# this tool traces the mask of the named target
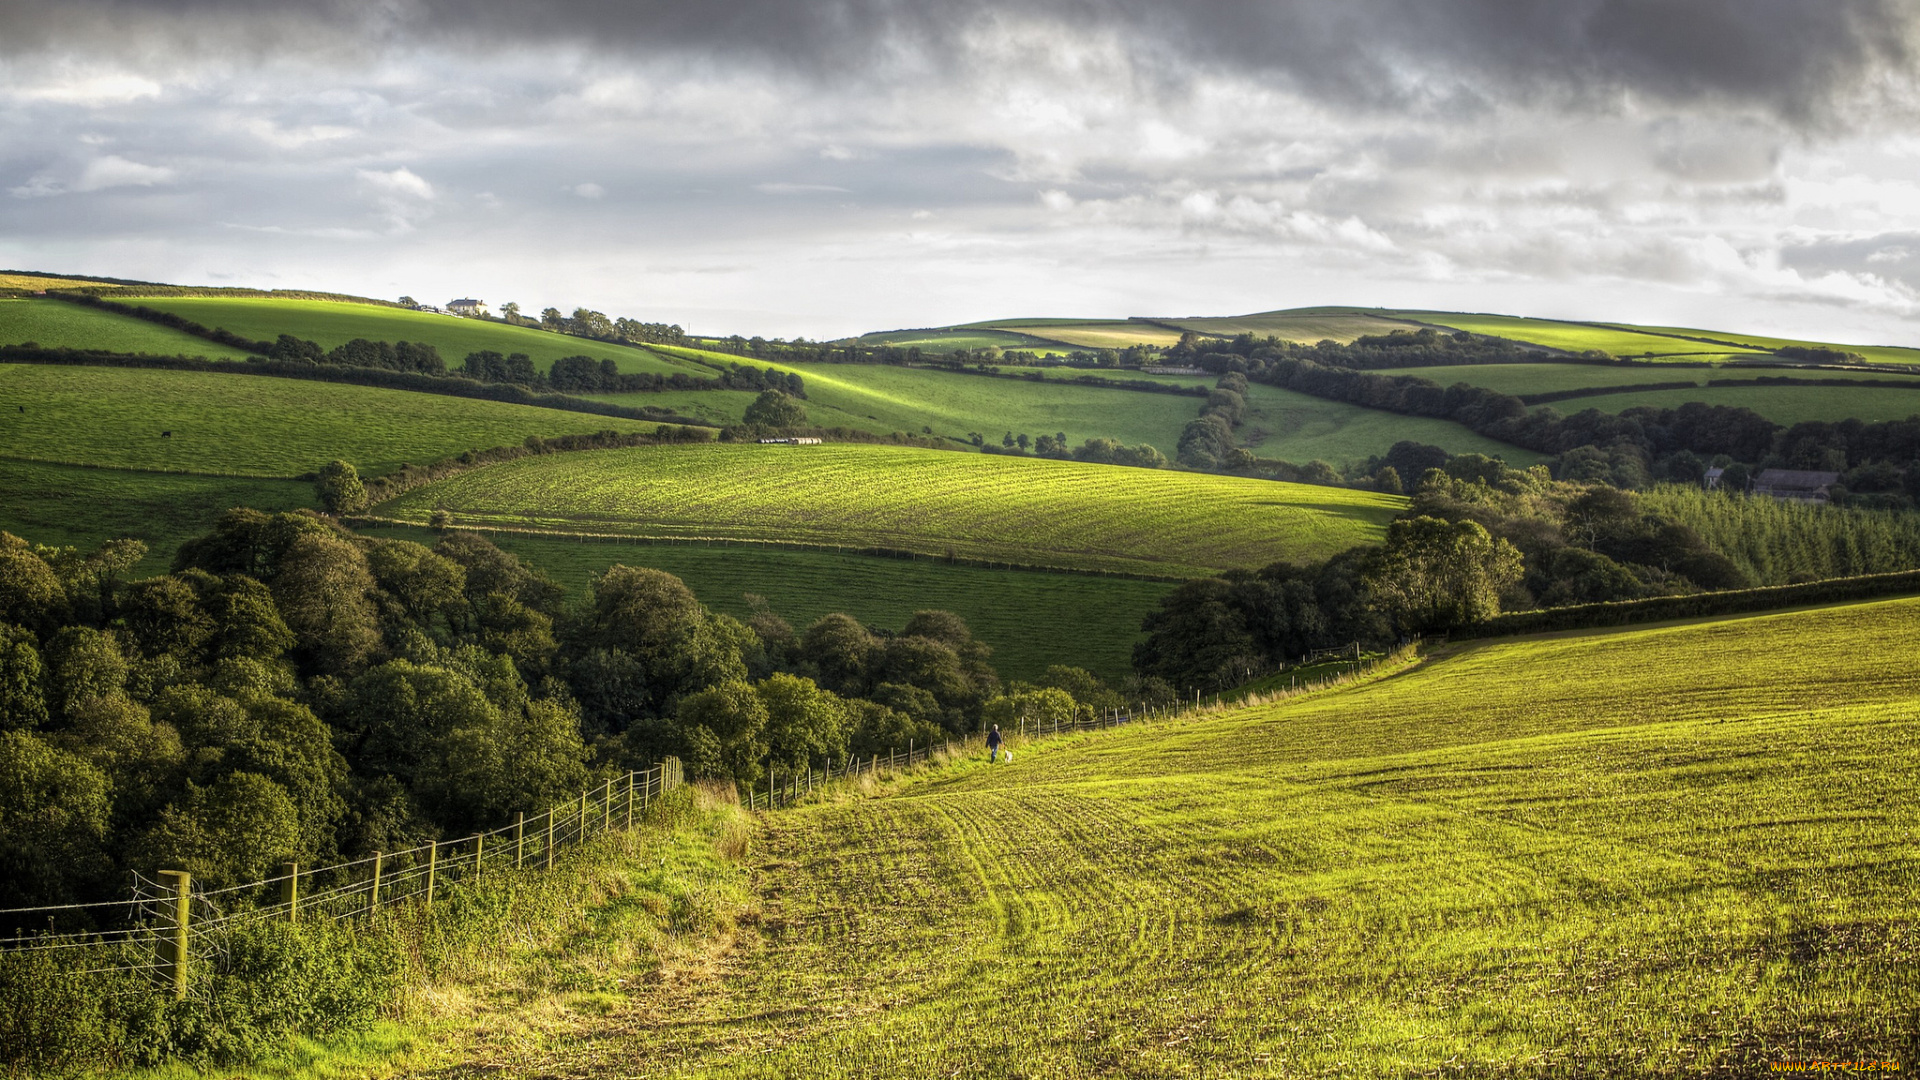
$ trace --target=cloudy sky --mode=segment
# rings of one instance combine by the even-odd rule
[[[0,7],[0,267],[442,300],[461,295],[678,322],[695,331],[822,336],[1017,315],[1228,314],[1314,304],[1406,306],[1768,330],[1842,341],[1920,343],[1920,0],[544,0],[6,0]]]

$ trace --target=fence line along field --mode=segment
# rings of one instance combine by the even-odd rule
[[[245,359],[246,352],[146,321],[57,300],[29,298],[0,298],[0,344],[35,343],[41,346],[83,348],[126,353],[202,356],[212,359]]]
[[[614,417],[370,387],[224,373],[10,364],[0,366],[0,443],[8,456],[44,461],[229,475],[292,476],[310,472],[334,458],[349,460],[368,474],[388,471],[405,461],[422,462],[470,449],[519,444],[528,437],[609,431],[653,431],[657,424]]]
[[[1181,726],[1156,725],[1018,744],[1013,764],[955,766],[886,798],[818,803],[767,815],[751,856],[764,905],[758,938],[691,1010],[645,988],[492,1066],[553,1076],[814,1077],[1516,1076],[1764,1075],[1771,1060],[1915,1060],[1920,1053],[1920,926],[1913,897],[1920,886],[1920,672],[1885,657],[1920,621],[1920,600],[1902,600],[1798,613],[1457,647],[1397,675]]]
[[[223,328],[244,337],[272,342],[281,334],[314,341],[328,350],[356,338],[433,344],[451,369],[458,366],[468,353],[485,350],[526,353],[542,371],[556,359],[577,355],[614,359],[622,372],[684,373],[696,376],[712,372],[671,360],[650,351],[526,327],[387,306],[342,301],[241,297],[172,297],[140,298],[135,288],[112,298],[176,314],[211,328]]]
[[[1050,665],[1082,666],[1116,686],[1131,673],[1131,652],[1142,620],[1174,586],[1170,583],[1113,577],[972,566],[931,558],[904,559],[778,547],[613,541],[582,543],[577,539],[499,533],[490,539],[545,572],[576,595],[585,595],[592,578],[616,564],[662,569],[682,579],[709,608],[747,620],[753,613],[747,594],[763,597],[773,612],[801,631],[823,615],[843,612],[868,625],[899,629],[918,611],[931,608],[959,614],[977,639],[993,648],[991,663],[1002,679],[1038,680]],[[371,528],[358,531],[433,544],[437,537],[419,528]]]
[[[878,446],[832,445],[806,447],[708,444],[555,455],[503,463],[439,481],[375,508],[375,513],[418,525],[443,508],[459,526],[894,549],[1034,566],[1174,576],[1201,575],[1232,567],[1258,567],[1279,559],[1311,561],[1362,543],[1377,543],[1405,500],[1376,493],[1203,474]]]

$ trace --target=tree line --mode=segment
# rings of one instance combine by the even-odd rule
[[[355,535],[322,515],[234,510],[180,549],[169,574],[130,581],[145,545],[119,540],[92,551],[40,546],[0,533],[0,776],[0,908],[116,897],[129,868],[184,867],[212,887],[264,878],[283,861],[322,865],[496,826],[597,779],[677,754],[693,776],[752,784],[777,771],[942,740],[1011,710],[1094,709],[1115,694],[1086,673],[1062,668],[1039,685],[1004,684],[964,621],[948,612],[920,611],[899,628],[871,626],[837,613],[796,630],[756,598],[745,621],[707,609],[679,579],[657,570],[614,565],[574,599],[538,571],[474,533],[446,532],[432,545]],[[320,478],[324,497],[338,499],[343,476],[335,469]]]
[[[1703,593],[1776,582],[1751,570],[1756,561],[1728,539],[1737,535],[1767,551],[1798,550],[1812,543],[1840,541],[1818,516],[1774,509],[1768,500],[1695,495],[1663,489],[1644,495],[1601,484],[1555,480],[1544,466],[1518,471],[1483,455],[1430,456],[1431,447],[1399,443],[1381,470],[1415,475],[1409,510],[1390,525],[1384,544],[1355,548],[1315,565],[1282,563],[1182,584],[1147,618],[1133,659],[1137,674],[1187,690],[1224,688],[1244,681],[1248,673],[1274,670],[1316,650],[1357,642],[1380,648],[1414,635],[1441,634],[1478,625],[1506,612]],[[1888,514],[1872,541],[1845,548],[1854,560],[1817,563],[1816,572],[1877,573],[1908,569],[1920,555],[1920,527]],[[1755,510],[1729,522],[1717,509],[1723,504]]]

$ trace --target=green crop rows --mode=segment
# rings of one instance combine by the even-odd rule
[[[246,354],[204,339],[152,323],[57,300],[0,298],[0,344],[22,344],[30,342],[47,347],[68,347],[127,353],[200,356],[216,359],[244,359]]]
[[[692,1005],[676,987],[641,987],[488,1067],[545,1075],[808,1077],[1529,1076],[1766,1075],[1770,1060],[1913,1060],[1920,1051],[1920,929],[1914,897],[1920,885],[1920,671],[1886,661],[1920,617],[1912,600],[1714,623],[1470,646],[1392,678],[1190,724],[1017,743],[1012,765],[949,765],[891,797],[808,805],[766,817],[751,858],[763,903],[740,955]]]
[[[1109,577],[953,565],[937,559],[904,559],[761,546],[579,541],[502,533],[491,537],[500,546],[539,567],[576,594],[583,593],[592,577],[615,563],[660,569],[681,577],[709,607],[744,619],[752,612],[743,596],[760,595],[799,632],[822,615],[842,611],[868,624],[898,630],[914,612],[930,608],[956,612],[993,651],[990,662],[1003,679],[1035,679],[1054,663],[1082,667],[1116,683],[1131,673],[1131,651],[1142,619],[1173,586],[1168,583]],[[385,528],[366,531],[433,544],[435,536],[422,529]]]
[[[614,359],[622,371],[701,374],[700,370],[642,349],[605,343],[531,328],[385,306],[334,301],[219,297],[165,297],[140,299],[136,292],[116,299],[181,315],[211,328],[223,328],[248,338],[272,342],[280,333],[314,341],[329,349],[356,338],[433,343],[449,367],[457,367],[468,353],[484,350],[527,353],[541,370],[560,357],[579,355]]]
[[[423,462],[473,449],[522,443],[528,435],[551,436],[607,430],[651,430],[659,425],[590,414],[350,385],[321,383],[238,374],[0,364],[0,443],[11,457],[131,468],[258,476],[292,476],[312,471],[334,458],[347,459],[369,474],[387,471],[406,461]]]
[[[1373,493],[1199,474],[876,446],[829,445],[808,447],[708,444],[569,454],[504,463],[440,481],[375,509],[418,524],[443,507],[458,524],[637,536],[889,548],[1024,565],[1174,575],[1203,574],[1230,567],[1257,567],[1278,559],[1313,560],[1378,538],[1404,501]]]

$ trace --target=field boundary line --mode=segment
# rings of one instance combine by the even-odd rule
[[[0,460],[28,464],[52,465],[66,467],[160,475],[195,476],[229,479],[299,481],[300,476],[288,475],[222,472],[184,469],[162,468],[109,464],[10,454],[0,454]]]

